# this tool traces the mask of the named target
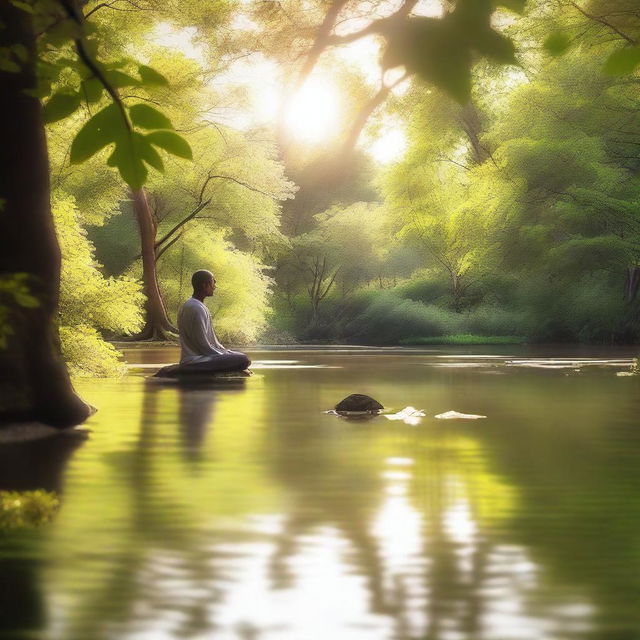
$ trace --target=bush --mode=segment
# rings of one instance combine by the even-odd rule
[[[343,327],[346,339],[357,342],[371,342],[377,344],[396,344],[401,340],[411,336],[437,336],[457,333],[460,326],[460,316],[453,312],[435,306],[401,298],[395,291],[386,291],[375,295],[368,306]]]
[[[116,376],[124,371],[118,351],[102,339],[100,331],[120,333],[128,333],[139,329],[142,323],[142,307],[144,300],[141,283],[128,278],[105,278],[101,272],[102,266],[95,260],[93,247],[80,223],[80,216],[73,197],[57,192],[53,196],[52,209],[62,256],[60,296],[60,329],[63,354],[73,375],[92,376]]]
[[[59,500],[55,494],[41,490],[20,492],[14,491],[0,491],[0,532],[18,529],[26,529],[37,528],[49,524],[59,509]]]
[[[112,345],[104,341],[98,332],[93,328],[87,325],[76,325],[72,327],[63,326],[59,329],[63,356],[68,364],[69,371],[72,376],[87,377],[95,376],[102,377],[114,377],[122,375],[126,372],[126,367],[121,358],[120,352]]]
[[[464,318],[462,322],[465,333],[474,334],[482,336],[525,336],[530,335],[531,327],[530,319],[524,311],[513,311],[494,305],[483,305],[463,314]]]

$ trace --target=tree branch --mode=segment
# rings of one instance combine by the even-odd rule
[[[191,220],[203,209],[212,201],[210,199],[201,203],[189,214],[181,221],[178,223],[168,232],[159,240],[155,243],[154,247],[157,249],[159,247],[169,239],[177,231],[182,228],[185,224]]]
[[[577,2],[571,1],[570,4],[583,15],[588,18],[605,26],[613,31],[629,43],[635,45],[637,44],[637,40],[622,31],[603,17],[594,15],[589,13],[577,4]]]
[[[91,56],[86,48],[85,41],[81,38],[76,38],[74,43],[78,56],[80,59],[100,82],[108,93],[119,110],[129,135],[133,132],[132,126],[127,114],[123,103],[115,87],[113,87]],[[59,0],[70,19],[77,23],[80,27],[84,27],[84,17],[74,0]]]
[[[172,246],[179,240],[182,234],[177,234],[174,238],[158,251],[157,251],[155,256],[156,262],[157,262],[162,255]]]
[[[389,85],[382,83],[380,88],[376,94],[366,103],[363,106],[357,115],[342,146],[342,155],[348,155],[353,151],[368,120],[379,106],[384,103],[391,92],[395,87],[408,78],[408,74],[406,73]]]
[[[209,179],[219,179],[228,180],[233,182],[249,190],[260,194],[268,197],[272,199],[276,199],[275,195],[262,190],[261,189],[232,176],[225,175],[219,174],[209,174]]]

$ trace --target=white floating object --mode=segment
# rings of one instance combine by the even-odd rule
[[[633,376],[636,375],[632,372],[622,371],[616,373],[616,376],[621,377]]]
[[[394,414],[384,414],[384,417],[390,420],[400,420],[410,425],[416,425],[420,422],[420,418],[424,417],[425,413],[421,410],[418,410],[413,407],[409,406]]]
[[[448,411],[441,414],[436,415],[435,418],[440,419],[461,419],[472,420],[486,418],[484,415],[466,414],[455,411]]]

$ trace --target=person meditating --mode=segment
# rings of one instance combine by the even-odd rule
[[[251,363],[248,357],[243,353],[226,349],[219,341],[213,328],[210,312],[203,302],[205,298],[213,295],[216,287],[216,281],[212,273],[206,270],[198,270],[192,276],[193,295],[181,307],[178,314],[178,326],[181,349],[181,358],[178,368],[180,373],[200,373],[204,374],[221,372],[242,371],[248,368]]]

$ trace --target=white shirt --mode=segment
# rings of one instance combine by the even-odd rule
[[[179,310],[177,319],[181,348],[181,357],[180,364],[197,362],[206,360],[209,356],[222,354],[228,352],[218,340],[213,329],[211,317],[209,310],[202,302],[192,297],[187,300]]]

